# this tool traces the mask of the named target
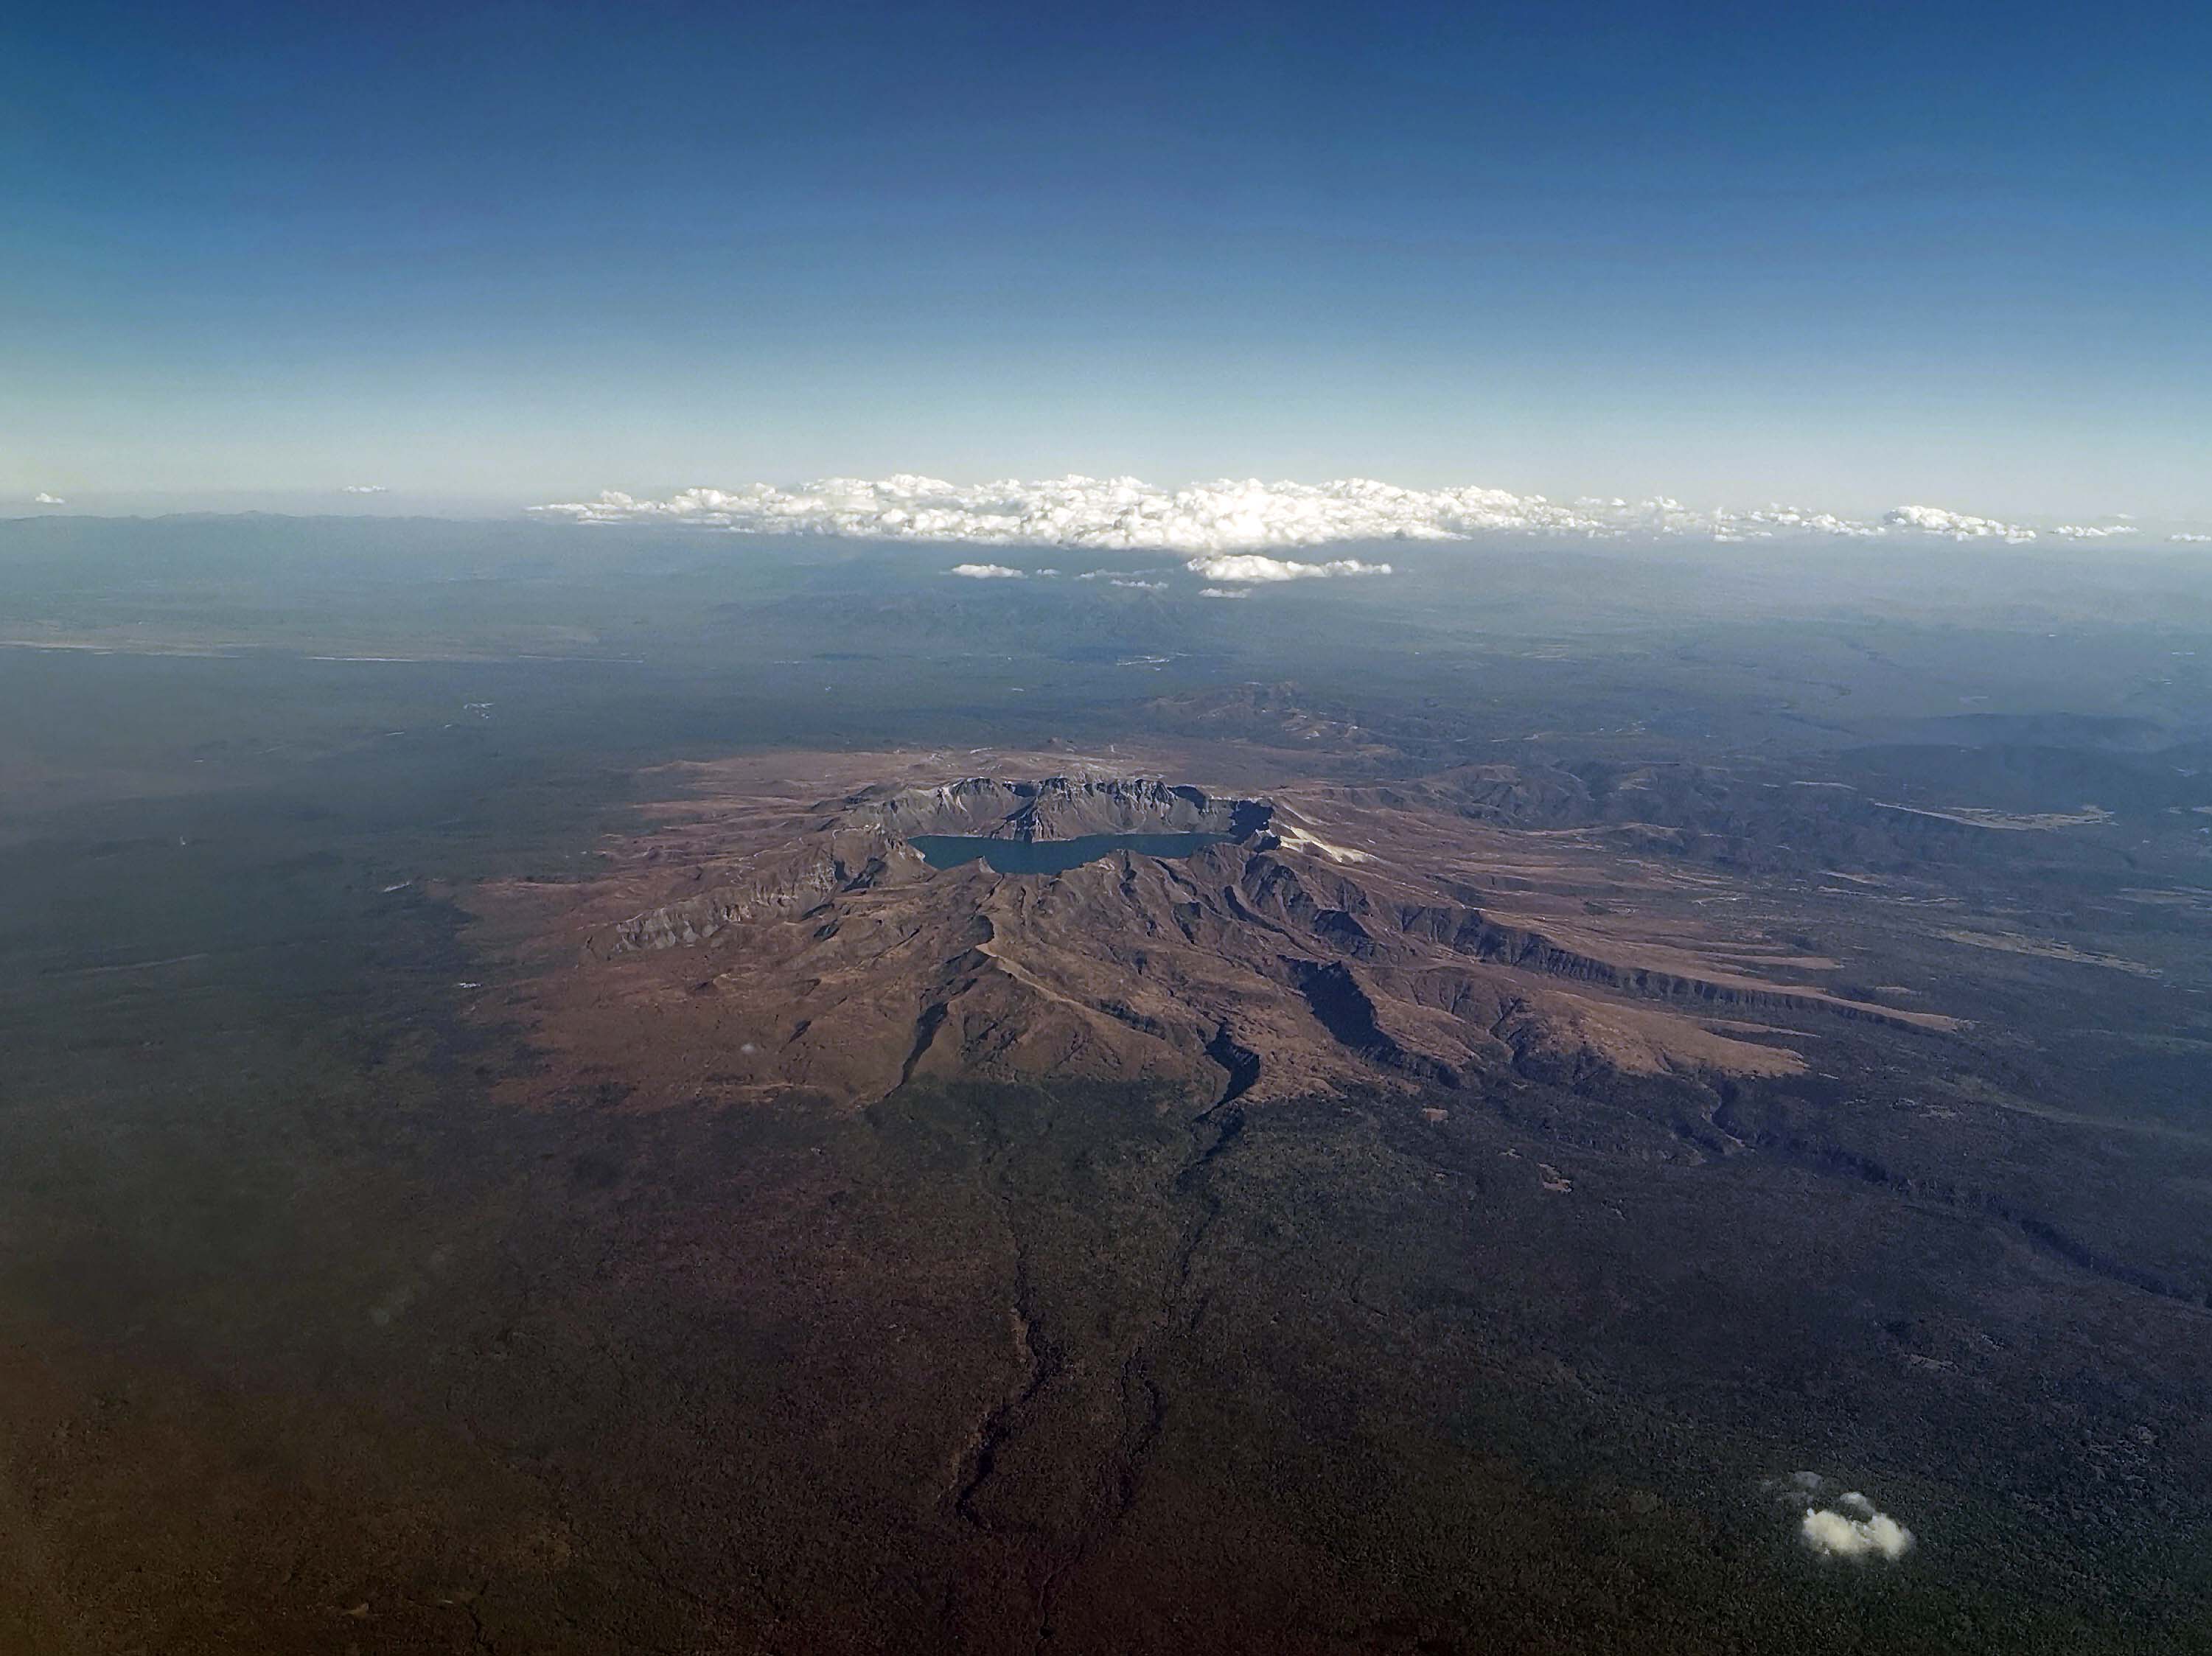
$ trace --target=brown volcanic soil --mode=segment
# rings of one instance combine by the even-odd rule
[[[1074,756],[1064,753],[778,755],[678,767],[642,831],[607,846],[605,872],[576,885],[504,884],[477,894],[482,937],[511,952],[525,970],[516,1001],[549,1058],[556,1089],[613,1082],[647,1103],[767,1096],[799,1088],[866,1102],[915,1077],[1061,1077],[1166,1083],[1194,1097],[1279,1099],[1376,1084],[1455,1088],[1486,1071],[1565,1082],[1591,1074],[1772,1077],[1804,1070],[1801,1023],[1840,1018],[1942,1031],[1957,1024],[1937,1011],[1878,1006],[1823,986],[1839,965],[1754,930],[1729,933],[1705,919],[1739,895],[1711,871],[1638,861],[1574,834],[1500,828],[1468,819],[1460,773],[1426,782],[1341,786],[1271,772],[1248,753],[1187,747]],[[1035,840],[1200,830],[1236,835],[1179,860],[1122,852],[1054,876],[999,874],[981,862],[932,869],[909,840],[927,833]]]

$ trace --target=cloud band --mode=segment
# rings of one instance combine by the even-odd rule
[[[1221,480],[1164,490],[1133,478],[1067,477],[963,485],[908,473],[881,479],[827,478],[787,489],[762,482],[735,490],[693,487],[659,500],[608,489],[592,500],[549,503],[532,511],[584,524],[677,523],[745,533],[809,534],[940,542],[1145,550],[1182,555],[1200,573],[1238,581],[1305,578],[1268,573],[1218,574],[1201,566],[1228,557],[1342,542],[1446,541],[1496,533],[1692,536],[1729,542],[1787,537],[1936,538],[2013,544],[2037,539],[2036,528],[1939,507],[1905,505],[1869,520],[1778,505],[1749,510],[1694,509],[1664,495],[1641,501],[1585,496],[1567,503],[1480,487],[1419,490],[1358,478],[1317,483]],[[1387,567],[1350,561],[1300,567],[1325,574],[1387,573]],[[2050,531],[2069,540],[2101,539],[2127,530],[2070,525]],[[1255,555],[1254,570],[1275,561]]]

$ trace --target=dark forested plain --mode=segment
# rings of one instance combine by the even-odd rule
[[[1393,543],[1388,578],[1300,581],[1224,602],[1164,555],[1053,548],[1056,576],[959,579],[960,548],[512,523],[184,518],[0,523],[0,1649],[33,1653],[809,1651],[2203,1651],[2212,1631],[2212,563],[2203,554],[1910,543]],[[920,1074],[879,1096],[669,1091],[611,1067],[580,1083],[506,992],[525,969],[476,922],[482,888],[588,883],[671,793],[665,767],[744,755],[1195,744],[1371,802],[1443,775],[1466,826],[1649,869],[1831,972],[1828,999],[1693,1009],[1808,1056],[1794,1073],[1637,1072],[1544,1057],[1263,1097],[1234,1049],[1211,1096],[1084,1074]],[[1899,1556],[1822,1553],[1802,1521],[1859,1495],[1912,1532]]]

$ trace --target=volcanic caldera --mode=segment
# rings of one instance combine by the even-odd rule
[[[1366,786],[1241,775],[1207,787],[1161,779],[1204,766],[1206,754],[993,754],[988,771],[935,754],[779,755],[684,767],[679,797],[650,810],[648,828],[611,843],[604,875],[573,886],[513,885],[489,895],[486,909],[530,968],[520,999],[556,1071],[576,1084],[616,1084],[649,1101],[758,1097],[798,1089],[866,1102],[916,1077],[1079,1077],[1165,1085],[1198,1098],[1278,1098],[1374,1085],[1454,1089],[1490,1076],[1572,1082],[1597,1072],[1686,1078],[1792,1073],[1804,1068],[1800,1024],[1838,1017],[1940,1031],[1949,1019],[1847,998],[1818,980],[1837,966],[1774,937],[1715,932],[1678,888],[1682,880],[1550,835],[1505,833],[1473,822],[1454,775]],[[978,859],[937,868],[915,843],[936,835],[1007,842],[1100,841],[1104,855],[1049,874],[1005,873]],[[1114,840],[1173,834],[1188,854],[1161,857]]]

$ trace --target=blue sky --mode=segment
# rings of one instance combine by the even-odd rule
[[[596,491],[918,470],[958,478],[1130,471],[1159,482],[1255,473],[1874,509],[1915,500],[2004,514],[2212,516],[2212,7],[1929,3],[1815,6],[866,5],[40,5],[14,22],[0,70],[0,497],[46,488],[76,501],[329,500],[343,483],[385,484],[390,504],[506,507]]]

